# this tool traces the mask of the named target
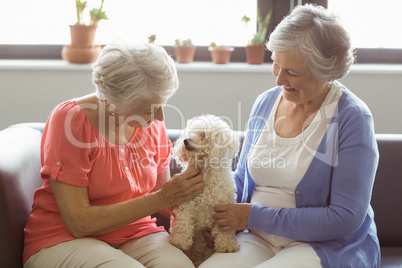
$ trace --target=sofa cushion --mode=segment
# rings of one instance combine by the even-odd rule
[[[398,247],[381,247],[381,262],[380,267],[383,268],[402,268],[402,246]]]

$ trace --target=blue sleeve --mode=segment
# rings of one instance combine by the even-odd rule
[[[315,165],[310,177],[302,179],[307,183],[296,190],[297,207],[293,209],[277,209],[253,205],[249,218],[249,228],[262,230],[267,233],[274,234],[297,240],[310,242],[335,239],[345,237],[357,231],[362,224],[368,213],[372,189],[378,162],[378,152],[372,118],[370,114],[366,113],[357,114],[353,112],[347,112],[342,117],[343,122],[337,125],[335,155],[336,161],[332,164],[325,163],[314,158]]]

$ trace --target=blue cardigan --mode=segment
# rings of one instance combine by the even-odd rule
[[[309,243],[320,257],[322,267],[339,268],[351,267],[359,268],[366,267],[380,267],[380,249],[374,221],[374,214],[370,204],[371,194],[378,162],[378,152],[372,117],[368,107],[345,87],[337,107],[316,154],[302,179],[295,189],[296,209],[281,208],[277,209],[253,205],[249,217],[249,228],[261,230],[265,232]],[[247,169],[247,157],[251,147],[257,142],[260,133],[264,126],[281,88],[277,87],[260,94],[254,104],[235,175],[237,188],[238,202],[249,202],[255,185]]]

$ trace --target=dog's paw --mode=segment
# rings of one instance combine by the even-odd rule
[[[215,251],[221,253],[227,253],[236,252],[240,249],[240,245],[239,245],[233,232],[232,233],[228,232],[224,232],[226,233],[218,233],[218,234],[215,240]]]
[[[238,252],[236,251],[240,250],[240,245],[236,242],[238,241],[234,241],[231,243],[226,243],[219,245],[215,244],[215,251],[219,253],[229,253]]]
[[[214,236],[215,240],[215,252],[224,253],[237,252],[240,248],[240,246],[237,241],[234,231],[230,232],[220,232],[216,225],[212,228],[212,235]]]

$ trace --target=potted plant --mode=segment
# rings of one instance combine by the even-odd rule
[[[153,44],[155,43],[157,35],[156,37],[156,34],[151,34],[151,35],[147,37],[148,41],[148,43]]]
[[[234,50],[234,47],[223,45],[219,45],[218,47],[215,42],[211,42],[211,43],[208,49],[210,53],[212,60],[215,64],[227,64],[230,60],[232,54]]]
[[[103,10],[102,11],[104,0],[101,1],[100,8],[93,8],[89,13],[90,20],[87,25],[84,21],[84,11],[87,7],[87,1],[75,0],[76,5],[77,23],[74,25],[70,25],[71,44],[63,47],[62,54],[62,58],[72,63],[91,63],[96,61],[99,55],[101,48],[99,45],[94,45],[95,34],[98,26],[98,22],[103,19],[107,20],[108,18]]]
[[[191,39],[182,40],[180,39],[176,39],[175,42],[174,48],[176,61],[179,63],[189,63],[193,62],[196,49],[196,46],[193,45]]]
[[[253,38],[249,42],[245,49],[246,51],[246,55],[247,63],[252,64],[261,64],[264,62],[265,48],[265,44],[268,26],[269,25],[272,13],[272,9],[268,12],[264,19],[262,17],[258,8],[257,11],[257,31]],[[246,24],[250,21],[250,18],[245,15],[242,19]]]

